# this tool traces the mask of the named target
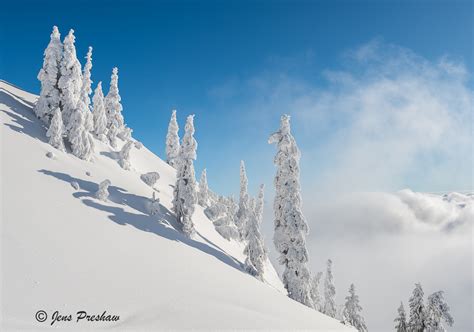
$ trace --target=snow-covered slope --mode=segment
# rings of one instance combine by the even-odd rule
[[[57,310],[62,315],[72,315],[72,321],[55,322],[54,326],[66,328],[94,329],[115,326],[131,330],[170,329],[250,329],[285,330],[306,329],[326,331],[348,329],[335,320],[288,299],[273,267],[267,262],[264,284],[241,270],[243,259],[242,244],[221,238],[199,206],[194,216],[197,232],[194,239],[187,239],[177,230],[171,208],[175,171],[146,148],[131,150],[133,170],[125,171],[117,164],[114,151],[97,140],[95,162],[85,162],[68,153],[57,151],[46,143],[45,129],[30,110],[38,97],[0,80],[1,160],[1,326],[2,330],[36,329],[50,326],[52,313]],[[162,215],[151,216],[146,213],[145,205],[153,190],[140,180],[140,174],[156,170],[161,177],[155,187],[161,202]],[[76,312],[82,310],[95,314],[107,313],[121,316],[118,322],[75,322]],[[93,197],[99,183],[106,179],[111,181],[109,202],[102,202]],[[37,322],[34,314],[43,309],[49,315],[45,322]],[[79,183],[80,190],[73,189],[72,181]],[[45,157],[49,151],[54,153],[54,158]]]

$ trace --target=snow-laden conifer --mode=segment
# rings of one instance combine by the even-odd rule
[[[93,117],[91,110],[91,104],[90,95],[92,92],[91,84],[92,85],[91,75],[92,63],[92,47],[88,47],[88,52],[86,56],[86,64],[84,65],[82,79],[82,86],[80,96],[81,101],[86,107],[84,111],[86,123],[85,127],[88,132],[93,132],[94,128],[94,124]]]
[[[49,144],[58,149],[63,151],[65,150],[63,137],[64,129],[63,120],[58,106],[53,112],[53,116],[48,130],[45,136],[49,137]]]
[[[158,197],[157,199],[155,192],[153,192],[152,196],[147,203],[147,210],[150,215],[154,215],[159,214],[160,210],[160,201]]]
[[[168,126],[168,130],[166,138],[166,151],[167,163],[173,167],[177,169],[177,165],[179,154],[180,149],[179,134],[179,129],[176,117],[176,110],[173,110],[170,121]]]
[[[311,283],[312,281],[311,288],[311,296],[313,303],[313,308],[318,311],[322,311],[322,298],[320,289],[320,285],[323,272],[318,272],[316,275],[312,276]]]
[[[235,239],[239,238],[239,234],[237,229],[234,223],[234,216],[236,208],[236,205],[232,198],[220,196],[217,200],[213,201],[211,207],[205,210],[213,216],[213,223],[217,232],[223,237],[228,240]]]
[[[126,170],[130,170],[131,169],[130,156],[130,152],[133,146],[134,147],[138,149],[142,148],[142,144],[136,141],[130,140],[124,144],[122,148],[119,152],[119,158],[118,162],[121,167]]]
[[[199,184],[199,190],[197,194],[198,196],[198,204],[202,206],[203,207],[207,207],[209,204],[209,190],[207,180],[207,174],[206,169],[203,169],[200,179]]]
[[[93,98],[93,116],[94,128],[93,133],[99,140],[103,141],[107,141],[107,118],[105,108],[103,91],[102,90],[102,82],[99,82],[95,90]]]
[[[425,309],[423,301],[424,292],[420,283],[416,283],[415,288],[412,295],[409,300],[410,315],[408,324],[410,332],[421,332],[425,331],[426,326]]]
[[[63,44],[64,51],[60,67],[60,77],[58,83],[59,88],[61,92],[60,97],[60,106],[63,113],[62,118],[67,130],[70,126],[70,120],[72,113],[76,110],[78,101],[79,101],[82,87],[82,80],[81,65],[76,55],[74,29],[71,29],[65,38]]]
[[[193,120],[195,115],[189,115],[186,122],[185,131],[180,149],[177,176],[177,181],[174,190],[173,209],[176,214],[177,221],[181,224],[183,232],[190,238],[195,232],[192,218],[197,200],[195,173],[193,162],[196,158],[197,143],[193,136],[195,131]]]
[[[450,313],[450,309],[443,296],[443,291],[437,291],[429,296],[427,300],[426,311],[425,309],[426,327],[426,332],[433,332],[446,331],[445,327],[443,326],[442,321],[446,322],[447,326],[451,326],[454,324],[454,320]]]
[[[246,174],[245,164],[243,160],[241,160],[240,165],[240,188],[239,201],[239,205],[235,220],[236,225],[239,231],[240,237],[241,240],[245,239],[246,224],[249,218],[250,214],[250,210],[249,203],[250,199],[248,193],[248,180]]]
[[[336,317],[336,313],[337,309],[336,308],[335,297],[336,293],[333,276],[332,271],[332,261],[328,258],[326,273],[324,283],[324,298],[323,313],[331,317]]]
[[[39,98],[34,108],[35,115],[48,125],[51,120],[55,111],[59,107],[60,97],[60,91],[58,85],[60,74],[60,65],[63,52],[63,47],[60,38],[60,34],[58,28],[54,26],[50,37],[50,41],[44,52],[44,58],[43,65],[37,76],[38,79],[41,83],[41,90]]]
[[[359,297],[355,293],[355,288],[354,284],[351,284],[349,290],[349,294],[346,298],[346,303],[345,301],[342,317],[343,315],[343,323],[350,325],[356,328],[360,332],[366,332],[367,328],[364,319],[361,314],[362,308],[359,302]]]
[[[310,293],[311,289],[310,273],[307,266],[308,262],[308,254],[305,242],[305,236],[308,232],[308,227],[301,210],[301,200],[299,178],[299,165],[300,153],[290,129],[289,115],[282,115],[279,131],[271,135],[268,142],[277,145],[277,153],[274,159],[274,164],[278,167],[274,182],[276,191],[274,202],[274,244],[280,255],[279,260],[280,264],[284,265],[283,280],[284,285],[288,292],[289,297],[309,307],[313,306]]]
[[[107,201],[109,194],[109,193],[108,189],[111,184],[110,180],[106,179],[99,184],[99,188],[97,192],[95,193],[95,197],[103,201]]]
[[[81,99],[77,102],[77,109],[73,110],[70,117],[67,128],[67,136],[68,140],[71,144],[72,152],[75,156],[84,160],[91,160],[94,150],[94,141],[92,135],[86,128],[86,107]]]
[[[107,135],[111,146],[115,148],[117,145],[117,138],[120,133],[125,129],[124,120],[122,114],[123,108],[121,104],[121,98],[119,93],[118,84],[118,68],[114,67],[112,72],[109,91],[105,99],[105,105],[107,120]]]
[[[394,322],[396,323],[395,327],[395,331],[398,332],[409,332],[408,325],[406,317],[405,309],[404,308],[403,303],[402,301],[398,309],[398,315],[395,319]]]
[[[249,218],[246,224],[246,232],[245,232],[247,243],[243,253],[247,255],[245,264],[247,272],[262,280],[264,272],[264,265],[266,258],[266,251],[264,245],[262,236],[260,232],[260,226],[263,219],[264,189],[263,183],[260,187],[257,200],[251,199],[250,204]]]

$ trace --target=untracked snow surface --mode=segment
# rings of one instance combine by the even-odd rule
[[[267,261],[264,284],[243,271],[243,244],[223,239],[198,206],[193,218],[198,234],[189,240],[179,232],[171,208],[175,171],[145,147],[131,150],[132,171],[123,170],[117,162],[117,153],[97,140],[94,162],[82,161],[71,154],[56,150],[47,143],[46,130],[31,110],[37,97],[0,80],[1,154],[1,321],[0,330],[34,330],[51,327],[53,313],[57,311],[67,319],[71,314],[71,321],[56,321],[52,327],[90,329],[117,327],[130,330],[173,329],[239,329],[343,331],[349,329],[337,321],[289,299],[273,267]],[[162,213],[152,216],[147,213],[146,203],[153,190],[140,179],[140,175],[154,171],[161,175],[155,186]],[[77,311],[86,311],[88,315],[106,314],[121,316],[117,322],[76,320]],[[99,183],[107,179],[111,181],[109,201],[102,201],[95,198]],[[38,322],[36,313],[43,309],[47,315],[46,321]]]

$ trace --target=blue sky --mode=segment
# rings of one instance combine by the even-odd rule
[[[282,112],[292,113],[294,133],[303,152],[302,167],[303,188],[308,191],[312,189],[348,186],[348,190],[396,190],[408,187],[424,191],[463,189],[472,187],[472,157],[461,154],[472,148],[472,127],[463,127],[453,119],[466,118],[472,94],[471,74],[474,65],[473,42],[473,3],[468,1],[152,1],[76,2],[72,5],[54,1],[10,1],[2,4],[0,15],[0,77],[33,92],[40,90],[36,75],[42,63],[42,53],[48,42],[52,25],[58,25],[63,37],[71,27],[75,29],[77,50],[82,62],[89,45],[94,47],[92,80],[108,85],[111,68],[118,65],[125,120],[135,131],[134,136],[159,155],[164,156],[164,141],[171,108],[177,108],[181,128],[187,114],[194,113],[198,145],[197,175],[207,166],[210,185],[221,193],[237,192],[239,159],[246,160],[252,192],[263,181],[270,187],[274,170],[272,159],[274,148],[266,144],[267,136],[276,129]],[[369,145],[366,136],[381,126],[360,120],[378,118],[369,112],[359,113],[356,108],[366,104],[350,104],[350,100],[365,98],[388,79],[398,87],[398,98],[411,90],[402,88],[408,81],[422,78],[417,87],[433,81],[432,71],[437,73],[425,100],[406,97],[413,107],[423,109],[441,87],[449,87],[435,105],[443,105],[436,114],[422,114],[414,120],[423,123],[425,119],[440,116],[448,125],[444,128],[421,126],[406,134],[403,124],[410,120],[403,118],[398,130],[387,136],[374,135],[374,140],[388,140],[381,146]],[[439,131],[441,136],[433,136],[432,142],[450,142],[441,148],[424,144],[412,149],[411,141]],[[383,151],[390,146],[394,154],[382,157],[390,161],[390,168],[375,162],[374,154]],[[346,166],[355,162],[355,171],[342,186],[331,179],[341,179],[340,174],[348,174]],[[336,100],[349,114],[322,104],[322,100]],[[467,94],[468,101],[451,110],[449,100],[462,99]],[[467,135],[465,140],[448,135],[453,128]],[[386,62],[394,64],[384,77],[372,73],[384,71]],[[405,138],[402,146],[391,144],[401,135]],[[368,158],[359,152],[365,148],[374,152]],[[393,120],[391,115],[380,119],[381,123]],[[459,153],[452,155],[453,146],[459,147]],[[345,133],[353,146],[343,141]],[[377,105],[386,105],[385,100],[378,100]],[[398,114],[391,103],[387,108]],[[340,77],[351,77],[351,82]]]

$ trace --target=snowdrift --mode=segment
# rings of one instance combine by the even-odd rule
[[[47,143],[45,129],[31,111],[37,96],[0,80],[1,154],[1,301],[1,330],[10,330],[50,328],[55,310],[67,320],[54,322],[53,327],[89,330],[114,327],[135,330],[166,329],[245,329],[290,330],[308,329],[323,331],[350,330],[339,322],[289,299],[272,265],[267,261],[264,284],[242,270],[244,260],[242,244],[221,238],[199,206],[194,216],[197,233],[193,239],[186,238],[178,230],[171,208],[175,171],[145,147],[131,151],[132,171],[123,170],[117,162],[116,153],[103,143],[96,141],[95,161],[91,162],[82,161],[71,154],[56,150]],[[162,213],[150,217],[146,210],[147,198],[152,196],[153,189],[139,178],[146,172],[157,172],[161,175],[155,186]],[[89,315],[115,315],[120,317],[118,321],[76,321],[77,311],[85,311]],[[105,202],[93,198],[99,183],[106,179],[111,181],[109,201]],[[54,153],[52,158],[45,156],[49,152]],[[72,182],[77,182],[79,189],[73,187]],[[47,314],[36,315],[41,309]]]

